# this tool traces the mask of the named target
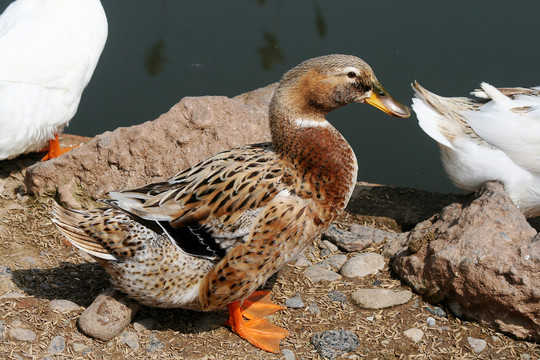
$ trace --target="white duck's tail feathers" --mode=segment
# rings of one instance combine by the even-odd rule
[[[107,260],[118,260],[113,255],[94,238],[87,234],[79,225],[80,222],[85,220],[85,212],[70,209],[66,209],[55,203],[51,212],[53,216],[51,220],[57,227],[60,231],[72,245],[97,258]]]
[[[490,100],[494,98],[491,94],[496,94],[500,93],[511,99],[515,99],[516,97],[521,95],[532,96],[540,96],[540,86],[532,87],[516,87],[496,88],[492,86],[485,82],[481,82],[481,89],[476,89],[470,94],[482,99],[486,99]],[[498,94],[494,97],[498,99]]]
[[[416,114],[421,128],[427,134],[440,144],[452,148],[452,142],[458,136],[464,134],[481,142],[481,140],[471,128],[464,117],[463,113],[475,110],[482,104],[474,100],[463,97],[442,97],[428,91],[415,81],[412,85],[415,92],[416,98],[413,98],[413,103],[412,107]]]

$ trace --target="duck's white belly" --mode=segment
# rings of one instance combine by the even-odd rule
[[[22,154],[42,149],[52,137],[66,125],[74,115],[79,103],[81,94],[66,89],[48,88],[33,84],[0,82],[0,160],[12,158]]]

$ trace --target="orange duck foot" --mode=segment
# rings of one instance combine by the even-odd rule
[[[229,319],[226,324],[230,326],[232,331],[255,346],[261,349],[269,352],[278,353],[280,350],[279,344],[281,340],[289,334],[287,330],[272,324],[265,319],[263,317],[285,308],[271,302],[269,291],[256,291],[240,305],[239,300],[228,305],[229,315]],[[250,319],[247,322],[244,317]]]
[[[44,151],[48,151],[48,154],[43,157],[42,160],[43,161],[49,160],[56,157],[68,152],[77,146],[68,147],[64,148],[61,148],[59,143],[58,134],[56,134],[54,138],[54,139],[49,140],[49,144],[48,149],[44,149]]]

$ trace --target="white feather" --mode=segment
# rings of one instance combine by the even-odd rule
[[[0,15],[0,160],[40,149],[71,120],[77,110],[82,93],[92,75],[104,46],[107,36],[107,20],[99,0],[16,0]]]
[[[419,86],[416,90],[417,98],[413,99],[413,109],[417,115],[420,127],[431,137],[438,142],[444,167],[452,181],[457,187],[469,191],[477,190],[484,182],[494,180],[502,182],[506,191],[514,202],[526,216],[540,216],[540,98],[539,94],[507,96],[489,84],[482,83],[482,90],[474,93],[480,97],[491,100],[482,105],[477,103],[475,111],[460,105],[462,102],[447,98],[440,97],[427,91]],[[471,127],[467,130],[466,125],[458,123],[457,118]]]

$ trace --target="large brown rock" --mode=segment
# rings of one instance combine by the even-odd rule
[[[166,179],[178,172],[222,150],[251,143],[270,141],[267,110],[269,102],[276,85],[275,84],[232,98],[219,96],[189,97],[184,98],[158,119],[134,126],[119,129],[96,136],[93,140],[63,156],[32,166],[26,173],[25,182],[28,192],[41,195],[59,190],[64,198],[69,199],[81,188],[94,198],[103,197],[108,191],[140,186],[150,182]]]
[[[484,185],[469,204],[450,204],[438,214],[416,226],[409,234],[407,246],[394,257],[393,268],[400,277],[430,302],[446,302],[455,313],[512,334],[519,338],[540,341],[540,238],[505,193],[501,184],[492,182]]]

